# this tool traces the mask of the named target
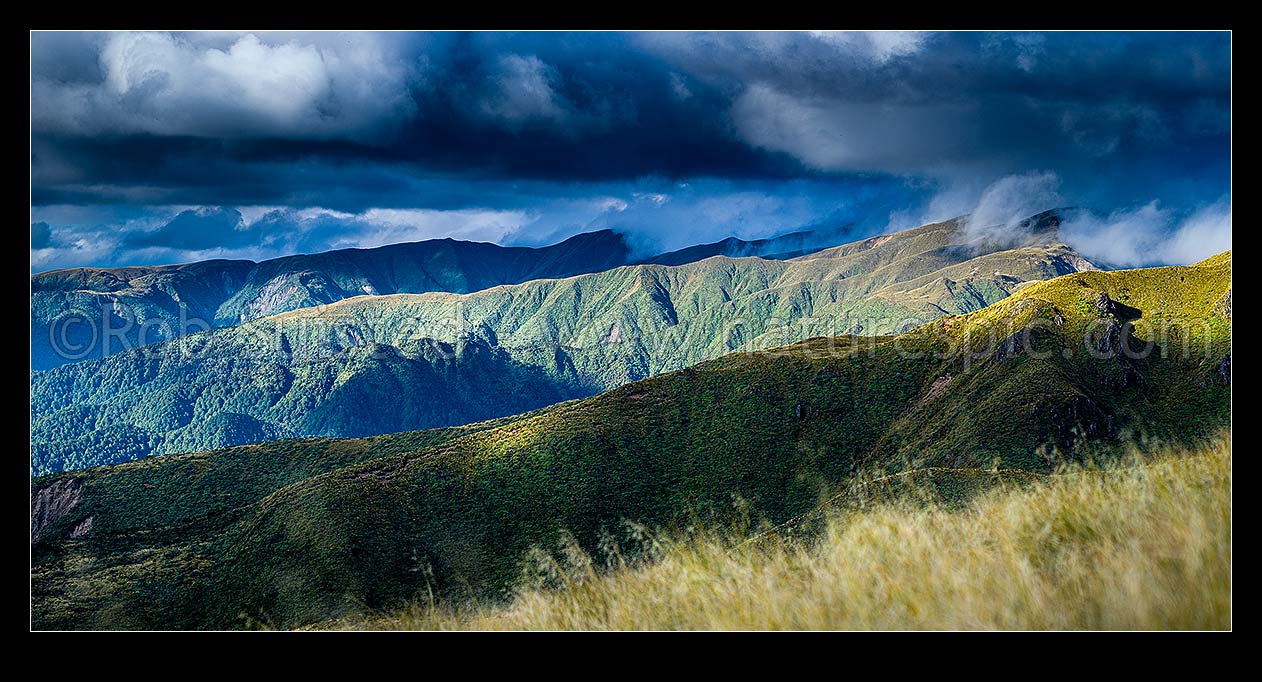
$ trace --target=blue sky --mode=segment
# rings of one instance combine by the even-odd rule
[[[732,237],[760,238],[813,225],[851,225],[855,238],[967,213],[983,217],[1000,234],[1022,216],[1068,204],[1096,210],[1065,229],[1065,239],[1091,257],[1117,265],[1188,262],[1230,247],[1230,35],[1226,33],[935,33],[890,31],[766,33],[33,33],[31,39],[32,269],[182,262],[210,258],[266,258],[293,253],[444,237],[527,245],[549,244],[584,230],[615,228],[646,252]]]

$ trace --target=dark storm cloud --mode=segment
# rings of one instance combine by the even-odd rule
[[[99,33],[65,32],[32,34],[31,66],[32,76],[56,83],[67,84],[99,84],[104,80],[104,73],[98,56],[107,35]]]
[[[51,239],[51,228],[47,222],[40,221],[31,224],[30,238],[32,249],[41,249],[46,248],[50,245]]]
[[[645,176],[787,177],[842,173],[997,172],[1047,165],[1088,169],[1155,154],[1168,163],[1176,153],[1199,159],[1222,150],[1229,136],[1229,39],[1223,34],[894,34],[872,39],[869,34],[436,34],[409,38],[403,34],[291,35],[39,34],[33,35],[33,122],[36,198],[118,201],[143,188],[177,194],[181,186],[248,200],[294,201],[325,179],[315,165],[386,164],[399,173],[585,181]],[[250,165],[266,165],[272,182],[255,183]],[[365,192],[364,205],[381,202]]]
[[[130,248],[159,247],[195,251],[217,248],[232,248],[257,243],[261,234],[258,230],[250,229],[243,225],[241,213],[232,209],[189,209],[181,212],[164,225],[153,231],[139,231],[128,234],[123,243]]]
[[[558,210],[564,219],[533,221],[534,228],[504,233],[522,244],[616,217],[653,222],[686,202],[636,205],[630,195],[680,183],[771,196],[811,182],[808,222],[826,217],[874,185],[903,193],[889,224],[971,210],[991,186],[1006,177],[1051,172],[1057,179],[1057,198],[1107,211],[1161,201],[1172,210],[1193,211],[1230,195],[1230,35],[1225,33],[596,33],[267,33],[36,33],[32,35],[32,201],[34,206],[249,207],[322,208],[358,216],[374,209],[510,211],[529,215]],[[629,212],[582,214],[565,209],[612,195],[637,207]],[[738,227],[714,221],[710,237],[725,237]],[[172,213],[154,208],[145,229]]]
[[[995,35],[967,33],[908,37],[882,49],[845,37],[654,34],[644,36],[649,48],[691,73],[704,74],[717,81],[739,83],[729,113],[740,136],[754,146],[787,153],[808,168],[829,172],[881,171],[957,179],[1052,166],[1074,181],[1125,167],[1130,171],[1156,164],[1163,174],[1189,163],[1223,181],[1226,177],[1230,122],[1230,45],[1225,34],[1099,34]],[[1109,191],[1134,190],[1112,182]]]
[[[315,205],[346,209],[414,200],[408,196],[417,177],[388,152],[347,141],[229,140],[184,136],[112,135],[83,139],[60,134],[35,137],[32,142],[33,185],[32,198],[34,205],[66,204],[123,203],[146,205],[177,204],[248,205],[258,204]]]

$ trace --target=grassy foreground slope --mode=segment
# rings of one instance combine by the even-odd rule
[[[731,516],[735,495],[753,516],[776,524],[807,512],[857,474],[918,468],[1052,470],[1065,459],[1108,448],[1135,434],[1183,443],[1206,439],[1230,423],[1230,253],[1188,267],[1078,273],[1022,288],[1013,297],[970,315],[945,318],[896,337],[817,339],[763,352],[737,354],[469,432],[390,436],[365,442],[313,442],[304,461],[323,460],[346,450],[355,459],[302,480],[283,478],[223,505],[217,497],[234,495],[232,477],[217,473],[251,448],[172,457],[35,479],[32,484],[44,530],[32,546],[36,627],[236,627],[257,623],[289,627],[397,606],[431,588],[450,599],[499,597],[520,575],[522,558],[532,545],[551,546],[565,528],[589,551],[628,520],[668,527]],[[1148,339],[1155,344],[1147,354],[1118,352],[1143,347]],[[208,476],[223,482],[205,488],[195,483]],[[268,456],[283,456],[289,446],[275,444]]]
[[[1151,461],[1043,476],[1033,486],[1001,486],[958,507],[891,503],[829,509],[823,531],[812,544],[775,532],[748,543],[742,533],[643,538],[638,562],[623,551],[590,554],[567,540],[551,553],[535,555],[533,577],[508,605],[444,607],[429,598],[394,613],[336,623],[337,627],[359,629],[594,630],[1061,629],[1229,629],[1231,625],[1231,443],[1225,433],[1220,441],[1195,449],[1170,448]]]
[[[316,308],[306,308],[94,361],[65,366],[32,376],[32,468],[35,475],[131,460],[154,454],[186,452],[289,437],[353,437],[459,424],[500,417],[595,393],[742,350],[773,347],[816,336],[893,333],[943,315],[970,312],[1001,299],[1030,282],[1093,267],[1055,239],[1055,215],[1041,217],[1041,240],[1028,247],[983,254],[955,244],[958,223],[949,221],[857,242],[791,261],[717,257],[680,266],[638,265],[564,279],[540,280],[463,295],[444,293],[359,297]]]

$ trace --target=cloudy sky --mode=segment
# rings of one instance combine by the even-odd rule
[[[606,228],[622,231],[643,251],[666,250],[731,236],[758,238],[815,225],[850,226],[856,238],[967,213],[1002,238],[1006,226],[1035,211],[1072,204],[1095,211],[1065,228],[1065,239],[1091,257],[1117,265],[1189,262],[1230,247],[1230,35],[1226,33],[927,33],[913,32],[698,33],[35,33],[31,37],[31,269],[167,263],[212,258],[266,258],[293,253],[444,237],[527,245],[549,244],[576,233]]]

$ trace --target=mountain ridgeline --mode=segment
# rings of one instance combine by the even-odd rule
[[[678,265],[699,261],[713,256],[742,257],[758,257],[776,260],[784,260],[813,253],[842,243],[849,239],[854,225],[848,224],[832,228],[825,227],[799,231],[766,239],[747,241],[732,237],[717,242],[692,246],[636,261],[645,264]]]
[[[300,439],[162,457],[32,480],[32,570],[35,628],[152,628],[293,627],[398,607],[432,590],[451,601],[500,599],[517,582],[530,547],[551,547],[568,531],[587,552],[627,532],[626,520],[668,528],[747,515],[776,524],[798,517],[865,475],[919,470],[954,496],[1007,470],[1049,472],[1062,461],[1107,455],[1135,436],[1180,443],[1211,437],[1230,423],[1231,252],[1188,266],[1104,272],[1082,271],[1012,288],[1011,296],[967,314],[947,315],[898,335],[820,337],[756,352],[738,352],[582,399],[493,422],[360,439]],[[804,262],[852,258],[844,268],[866,263],[863,289],[906,296],[900,306],[952,304],[970,272],[977,290],[983,272],[996,282],[994,262],[937,266],[929,277],[878,275],[887,266],[910,261],[879,254],[907,233]],[[1009,257],[1009,265],[1029,259],[1050,268],[1064,252],[1036,250]],[[162,364],[130,368],[137,378],[162,375]],[[818,302],[839,281],[830,277],[811,291]],[[558,293],[507,288],[528,301]],[[680,289],[672,299],[680,320],[688,298]],[[924,269],[935,267],[924,251],[908,248]],[[640,283],[643,270],[605,275]],[[385,409],[399,409],[413,398],[391,396]],[[741,259],[710,259],[725,268],[739,267]]]
[[[75,360],[90,359],[211,327],[229,326],[281,312],[330,303],[354,296],[441,291],[464,293],[499,285],[599,271],[627,263],[632,253],[622,237],[609,230],[578,235],[555,245],[541,248],[503,247],[494,244],[447,239],[283,257],[262,262],[219,260],[182,265],[104,269],[84,268],[52,271],[32,276],[32,368],[47,369]],[[55,351],[73,351],[66,358]]]
[[[732,353],[773,347],[816,336],[893,334],[947,314],[969,313],[1006,297],[1032,282],[1094,267],[1055,238],[1054,218],[1041,217],[1042,239],[1020,248],[985,253],[957,244],[958,221],[946,221],[785,260],[717,256],[682,265],[635,264],[562,279],[543,279],[464,294],[439,292],[356,297],[319,307],[304,308],[91,361],[62,366],[32,376],[32,469],[36,475],[152,456],[302,436],[351,437],[463,424],[501,417],[596,393]]]
[[[216,260],[169,266],[65,269],[32,275],[32,369],[42,370],[81,360],[93,359],[211,328],[231,326],[274,314],[331,303],[353,297],[432,292],[470,293],[495,286],[598,272],[633,263],[685,264],[716,255],[785,259],[837,244],[845,230],[820,228],[752,242],[734,238],[638,259],[622,235],[608,230],[580,234],[552,246],[533,248],[446,239],[283,257],[266,261]]]

